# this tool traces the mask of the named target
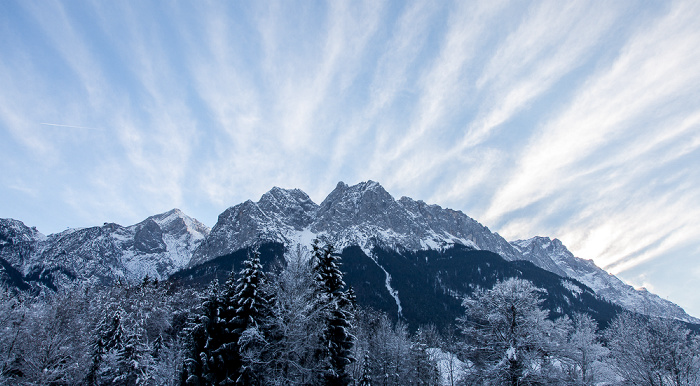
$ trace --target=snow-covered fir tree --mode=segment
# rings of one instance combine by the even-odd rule
[[[202,385],[218,383],[222,371],[219,358],[215,355],[215,351],[221,346],[223,331],[219,317],[221,306],[218,281],[213,281],[202,299],[201,307],[192,318],[183,332],[188,338],[182,376],[182,383],[188,385]]]
[[[343,275],[339,268],[340,257],[335,254],[332,245],[327,244],[323,247],[319,246],[318,239],[313,244],[314,278],[317,284],[318,292],[318,298],[321,308],[325,310],[325,328],[321,338],[321,350],[316,356],[327,364],[321,380],[328,385],[346,385],[350,383],[351,379],[345,368],[355,360],[352,356],[352,349],[354,342],[354,337],[351,333],[350,315],[349,311],[351,304],[347,294],[344,290],[345,284],[343,280]]]
[[[236,283],[235,294],[233,298],[233,304],[236,308],[235,317],[231,326],[233,330],[233,334],[237,339],[238,352],[241,362],[238,376],[235,380],[235,384],[246,385],[259,384],[263,369],[260,362],[263,360],[267,334],[269,330],[269,321],[271,317],[271,303],[273,299],[268,287],[265,273],[263,272],[258,251],[254,251],[244,263],[244,267],[240,273]]]

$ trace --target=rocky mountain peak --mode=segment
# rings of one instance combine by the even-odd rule
[[[33,242],[45,238],[45,236],[38,231],[35,227],[28,227],[21,221],[9,218],[0,218],[0,245],[9,244],[14,244],[26,242]]]
[[[315,214],[318,209],[318,205],[312,201],[306,193],[298,189],[289,190],[275,187],[263,195],[256,205],[269,217],[275,217],[278,222],[285,224],[290,225],[296,229],[302,229],[311,223]]]
[[[535,236],[531,238],[526,240],[518,240],[511,243],[518,245],[524,250],[531,249],[537,249],[546,250],[551,252],[558,251],[564,251],[568,252],[568,250],[560,240],[556,238],[553,239],[549,237]]]
[[[34,234],[34,241],[25,243],[21,249],[4,247],[0,249],[0,258],[11,264],[14,269],[29,277],[58,287],[74,280],[83,280],[109,283],[118,278],[130,280],[147,276],[164,279],[176,270],[182,268],[190,261],[193,251],[209,233],[209,228],[188,216],[177,208],[167,212],[151,216],[139,223],[125,227],[115,223],[105,223],[101,226],[66,230],[46,237],[27,227],[19,227],[16,220],[0,222],[0,234],[14,234],[16,229],[23,229],[24,234]]]
[[[523,258],[534,263],[539,266],[557,274],[564,276],[568,276],[563,268],[559,266],[555,260],[555,255],[571,253],[564,247],[563,249],[555,247],[563,247],[560,241],[555,238],[556,242],[547,237],[537,236],[526,240],[517,240],[510,243],[522,254]]]
[[[320,205],[312,231],[337,230],[355,225],[369,224],[381,229],[395,229],[401,232],[408,230],[408,214],[381,185],[373,181],[369,181],[350,186],[340,182],[337,186]]]
[[[21,221],[9,218],[6,219],[0,219],[0,259],[4,260],[14,267],[22,266],[31,256],[38,243],[47,238],[34,227],[28,227]]]
[[[444,209],[437,205],[431,205],[405,197],[397,201],[378,182],[368,181],[350,186],[341,181],[319,206],[314,204],[303,191],[274,188],[263,195],[257,203],[248,201],[228,209],[220,216],[210,235],[195,253],[190,266],[230,253],[260,240],[279,241],[288,244],[307,244],[315,237],[328,238],[340,249],[346,246],[357,245],[369,252],[376,245],[401,249],[438,249],[454,244],[460,244],[479,249],[493,250],[510,260],[515,260],[519,255],[509,243],[460,211]]]
[[[197,220],[188,216],[179,209],[176,208],[169,211],[159,214],[151,216],[145,221],[152,220],[165,232],[171,234],[179,234],[177,235],[190,234],[197,238],[202,238],[209,234],[210,228]]]

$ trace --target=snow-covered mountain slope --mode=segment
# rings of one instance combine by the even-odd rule
[[[281,242],[290,247],[299,244],[306,246],[316,237],[335,243],[336,249],[357,245],[370,257],[375,246],[396,250],[415,250],[442,249],[457,244],[497,253],[508,261],[525,260],[551,272],[576,279],[596,290],[605,299],[629,309],[646,314],[670,316],[695,323],[700,321],[688,315],[678,306],[645,291],[637,291],[596,266],[590,261],[574,257],[559,241],[540,238],[510,243],[500,236],[461,212],[432,205],[406,197],[396,200],[378,183],[369,181],[352,186],[340,182],[320,205],[315,204],[307,194],[298,189],[288,190],[276,187],[264,194],[258,202],[248,201],[230,208],[220,215],[218,221],[207,238],[196,250],[188,266],[192,267],[263,241]]]
[[[106,223],[102,226],[68,230],[45,237],[32,228],[27,227],[17,220],[4,220],[0,224],[0,232],[4,241],[0,254],[3,258],[28,279],[57,285],[77,279],[101,282],[110,282],[118,278],[130,280],[139,279],[147,275],[153,278],[163,279],[184,266],[189,262],[194,250],[204,239],[209,232],[209,228],[186,215],[176,208],[166,213],[152,216],[137,224],[125,227],[112,223]],[[23,246],[23,250],[19,251],[17,246]]]
[[[553,261],[564,274],[581,282],[593,289],[597,294],[607,300],[620,305],[624,308],[648,315],[670,317],[693,323],[700,323],[700,319],[689,316],[681,307],[650,292],[645,289],[637,290],[623,282],[615,276],[596,266],[592,260],[587,260],[575,257],[558,239],[551,239],[547,237],[535,237],[525,240],[519,240],[510,242],[526,259],[533,262],[541,260],[546,261]]]

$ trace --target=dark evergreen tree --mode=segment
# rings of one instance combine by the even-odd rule
[[[440,374],[436,362],[430,356],[428,352],[428,346],[426,337],[424,335],[423,330],[419,329],[416,333],[411,346],[409,357],[409,364],[410,368],[408,384],[415,385],[436,385],[440,383]]]
[[[200,314],[193,319],[186,331],[190,335],[188,351],[183,372],[182,383],[195,385],[206,384],[218,384],[222,385],[235,384],[247,385],[259,383],[262,372],[257,363],[260,357],[264,338],[266,322],[270,314],[270,297],[267,293],[265,275],[262,270],[257,250],[244,263],[245,267],[238,273],[238,279],[232,271],[220,295],[218,291],[218,284],[214,283],[203,301]]]
[[[231,324],[233,336],[237,338],[236,343],[240,360],[240,369],[235,384],[248,385],[260,383],[260,377],[262,372],[258,363],[264,355],[265,336],[268,330],[267,325],[271,315],[271,296],[266,287],[266,278],[260,263],[260,255],[258,251],[254,251],[244,263],[245,266],[241,272],[235,288],[235,293],[232,304],[236,307],[235,316]]]
[[[218,288],[218,284],[215,280],[210,286],[199,311],[190,321],[184,331],[188,339],[181,381],[187,385],[204,385],[217,383],[218,364],[214,352],[218,348],[222,329],[218,319],[221,306]]]
[[[364,357],[363,362],[360,380],[358,384],[360,386],[372,386],[371,377],[371,367],[370,358],[367,352]]]
[[[102,363],[105,359],[105,355],[111,350],[117,348],[121,345],[123,338],[123,331],[121,323],[121,314],[117,313],[110,316],[106,316],[98,325],[95,332],[95,339],[92,344],[91,365],[85,381],[87,385],[96,385],[105,383],[103,379],[105,376],[101,371],[101,367]]]
[[[349,302],[351,309],[356,309],[357,305],[358,305],[357,300],[356,294],[352,286],[350,286],[347,291],[346,296],[348,302]]]
[[[241,363],[238,342],[240,335],[239,323],[236,317],[237,313],[237,283],[235,271],[232,270],[225,284],[223,292],[221,296],[220,303],[219,317],[221,332],[219,347],[216,349],[215,354],[222,363],[222,373],[218,378],[221,383],[226,384],[234,384],[240,373]]]
[[[339,268],[340,257],[334,254],[333,245],[327,244],[323,247],[319,246],[318,240],[314,240],[313,247],[314,277],[317,284],[318,298],[321,307],[325,310],[326,320],[318,359],[325,362],[325,370],[321,380],[328,385],[348,385],[351,380],[345,368],[353,362],[352,349],[354,342],[354,336],[350,333],[351,325],[349,321],[351,303],[344,289],[343,275]]]

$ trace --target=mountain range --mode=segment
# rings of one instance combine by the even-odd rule
[[[342,253],[347,280],[358,293],[358,299],[411,320],[424,322],[418,304],[435,304],[437,298],[450,319],[458,311],[460,297],[481,286],[488,286],[501,277],[522,276],[539,283],[550,293],[551,308],[555,313],[564,308],[587,310],[605,308],[604,303],[643,314],[668,317],[699,325],[700,320],[689,315],[679,306],[645,290],[637,290],[587,260],[576,257],[557,239],[538,237],[510,242],[460,211],[440,207],[406,197],[396,200],[379,183],[369,181],[350,186],[342,182],[318,205],[302,190],[273,188],[256,202],[249,200],[225,210],[211,229],[177,209],[149,217],[140,223],[128,226],[105,222],[102,226],[68,230],[46,236],[16,219],[0,219],[0,281],[19,287],[45,286],[54,289],[79,280],[106,285],[116,280],[135,281],[147,276],[159,279],[204,277],[214,268],[224,272],[245,258],[245,252],[254,246],[266,245],[271,254],[269,259],[281,259],[285,252],[308,247],[314,238],[331,243]],[[554,299],[554,292],[563,293],[558,301]]]

